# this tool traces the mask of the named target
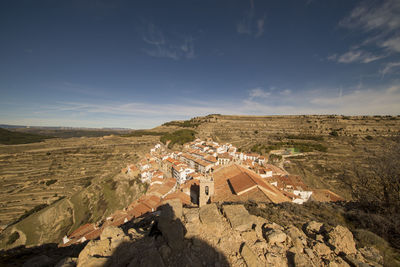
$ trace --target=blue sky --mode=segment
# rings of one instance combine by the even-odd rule
[[[116,0],[29,1],[7,0],[0,3],[0,123],[51,126],[151,128],[169,120],[186,119],[211,113],[261,115],[310,114],[343,114],[347,115],[400,114],[400,1],[298,0],[288,1],[234,0],[138,1]]]

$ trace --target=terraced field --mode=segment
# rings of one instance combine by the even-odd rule
[[[41,204],[50,204],[63,197],[68,197],[88,186],[93,178],[117,173],[129,162],[134,162],[158,140],[157,136],[128,137],[109,136],[105,137],[56,139],[51,139],[38,143],[22,145],[0,145],[0,225],[6,225],[14,221],[26,212]]]

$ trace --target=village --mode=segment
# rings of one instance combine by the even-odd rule
[[[305,184],[300,176],[291,174],[281,168],[269,163],[267,157],[254,153],[239,152],[236,147],[228,143],[220,144],[209,139],[205,141],[198,139],[184,145],[182,151],[170,151],[165,144],[158,143],[136,164],[130,164],[120,171],[132,179],[138,179],[147,185],[147,192],[123,210],[119,210],[100,222],[83,225],[69,235],[64,237],[60,246],[67,246],[98,238],[106,226],[119,226],[139,217],[156,212],[158,207],[173,200],[179,200],[185,207],[201,207],[213,202],[218,203],[232,202],[241,203],[249,201],[271,203],[293,202],[300,205],[308,201],[319,201],[323,202],[336,201],[342,201],[343,198],[327,189],[312,189]]]

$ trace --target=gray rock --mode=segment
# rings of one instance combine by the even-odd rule
[[[231,226],[233,229],[241,232],[251,230],[253,223],[250,216],[248,212],[243,205],[224,205],[223,207],[223,211],[225,216],[228,220],[230,222]]]
[[[272,230],[268,233],[267,234],[267,239],[270,244],[277,244],[282,243],[286,241],[287,236],[283,231],[279,230]]]

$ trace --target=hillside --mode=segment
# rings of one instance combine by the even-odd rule
[[[192,129],[196,131],[198,137],[203,139],[210,138],[220,143],[229,142],[246,152],[251,152],[253,148],[265,147],[259,151],[267,155],[270,150],[286,148],[294,148],[305,149],[307,153],[287,156],[281,163],[291,173],[301,175],[306,183],[313,188],[328,188],[335,192],[340,192],[340,194],[348,199],[352,199],[352,194],[349,180],[353,179],[355,169],[360,168],[371,154],[391,146],[393,138],[400,135],[400,116],[355,116],[321,115],[283,116],[244,116],[222,115],[211,115],[203,117],[196,117],[189,121],[192,128],[177,127],[185,122],[175,123],[167,123],[154,129],[158,131],[174,131],[178,129]]]
[[[111,137],[78,138],[58,139],[49,139],[44,142],[21,145],[0,145],[0,225],[6,225],[16,220],[21,216],[38,206],[52,203],[64,197],[70,197],[89,186],[95,178],[106,177],[114,177],[129,162],[133,163],[153,144],[159,139],[155,136],[133,137]]]
[[[52,138],[54,138],[51,136],[43,135],[28,133],[24,133],[6,130],[7,129],[0,128],[0,144],[10,145],[17,144],[26,144],[30,143],[41,142],[47,139]]]

